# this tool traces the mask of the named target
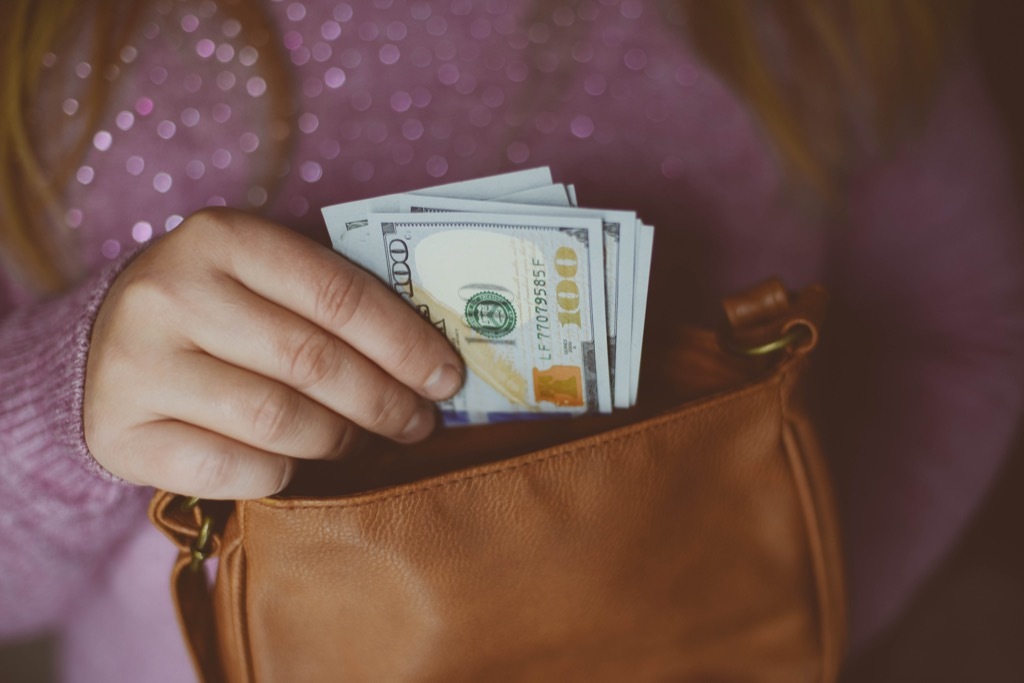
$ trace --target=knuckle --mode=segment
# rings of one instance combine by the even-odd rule
[[[391,430],[399,430],[410,421],[417,408],[417,404],[405,391],[393,385],[377,393],[370,405],[370,410],[367,420],[367,428],[377,433],[384,433]]]
[[[300,408],[299,404],[300,400],[298,394],[284,388],[274,388],[261,397],[253,406],[250,419],[255,438],[261,443],[277,444],[287,439],[294,432]]]
[[[353,424],[347,421],[343,421],[338,427],[334,436],[333,442],[326,456],[326,459],[337,459],[342,458],[353,451],[358,440],[359,434],[359,429]]]
[[[284,355],[288,362],[289,376],[296,387],[302,392],[322,382],[334,372],[337,362],[337,347],[331,338],[321,330],[316,329],[294,344]]]
[[[326,321],[333,327],[343,328],[353,319],[360,306],[366,291],[367,280],[354,268],[336,269],[333,274],[319,285],[315,302],[315,312],[319,319]]]
[[[428,350],[427,338],[421,325],[416,325],[410,329],[400,345],[395,349],[391,364],[394,373],[402,376],[409,375],[416,376],[422,374],[424,369],[434,367],[434,363],[429,362],[430,355]]]
[[[193,477],[194,490],[206,495],[215,495],[223,491],[231,489],[235,483],[240,473],[241,458],[240,454],[227,451],[210,452],[200,456],[194,464]]]

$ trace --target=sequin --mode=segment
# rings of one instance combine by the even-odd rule
[[[574,60],[580,63],[589,63],[592,59],[594,55],[594,48],[591,43],[582,41],[574,44],[571,51],[572,56]]]
[[[514,163],[524,163],[529,159],[530,153],[529,147],[523,142],[519,141],[515,141],[508,145],[506,152],[508,159]]]
[[[607,80],[602,73],[593,73],[586,77],[584,81],[584,90],[589,94],[593,96],[600,96],[606,92],[608,85]]]
[[[221,90],[226,92],[232,89],[236,83],[236,77],[233,72],[224,70],[218,73],[216,80],[218,86]]]
[[[69,228],[76,229],[81,226],[84,218],[83,213],[80,209],[74,208],[68,210],[65,215],[65,223]]]
[[[624,62],[627,68],[636,71],[642,70],[647,65],[648,59],[647,54],[642,48],[632,48],[624,55]]]
[[[438,37],[445,34],[448,27],[447,22],[442,16],[432,16],[426,23],[427,32],[434,37]]]
[[[260,186],[252,186],[247,193],[247,198],[250,204],[255,207],[261,207],[268,201],[268,194],[266,189]]]
[[[217,103],[212,110],[212,118],[218,123],[224,123],[229,120],[232,114],[232,110],[230,106],[224,103]]]
[[[121,250],[121,244],[116,240],[108,239],[101,245],[101,252],[106,258],[111,259],[117,258]]]
[[[135,112],[142,116],[147,116],[152,113],[154,106],[153,101],[147,97],[142,97],[137,99],[135,105]]]
[[[317,161],[306,161],[301,164],[300,169],[300,175],[303,180],[309,183],[314,183],[319,181],[323,175],[323,168]]]
[[[310,134],[316,131],[319,125],[319,119],[315,114],[307,112],[301,115],[298,120],[298,126],[301,131],[305,133]]]
[[[470,35],[477,40],[484,40],[490,37],[492,33],[492,23],[487,19],[482,17],[473,21],[470,27]]]
[[[431,91],[422,86],[417,86],[412,89],[411,93],[413,105],[417,108],[425,108],[432,102],[432,96]]]
[[[240,22],[235,19],[227,19],[222,25],[222,33],[228,38],[234,38],[238,36],[242,27]]]
[[[256,151],[260,144],[259,138],[255,133],[249,132],[244,132],[239,138],[239,145],[243,152],[252,153]]]
[[[311,57],[311,53],[309,49],[304,46],[300,46],[290,52],[290,58],[293,64],[297,66],[302,66],[308,63]]]
[[[183,85],[186,90],[191,93],[195,93],[199,91],[202,86],[203,80],[198,74],[187,74],[183,80]]]
[[[388,130],[387,126],[384,122],[375,120],[367,123],[364,129],[364,135],[368,141],[375,144],[379,144],[388,138]]]
[[[134,176],[139,176],[145,170],[145,163],[143,158],[134,154],[126,160],[126,169],[128,173]]]
[[[403,40],[406,38],[408,30],[406,24],[400,21],[391,21],[386,28],[386,35],[389,40],[398,42]]]
[[[350,48],[344,51],[341,56],[341,64],[347,69],[354,69],[362,63],[362,54],[358,49]]]
[[[445,85],[453,85],[459,80],[460,74],[459,67],[452,63],[447,63],[440,66],[437,71],[437,77],[440,82]]]
[[[322,158],[326,160],[331,160],[335,159],[339,156],[341,149],[341,145],[337,140],[331,139],[325,139],[319,146],[319,152]]]
[[[216,48],[216,58],[222,63],[228,63],[234,58],[235,52],[235,48],[231,45],[227,43],[223,43]]]
[[[80,78],[85,79],[91,74],[92,68],[90,64],[86,62],[81,62],[76,65],[75,70],[76,75]]]
[[[365,182],[371,180],[374,175],[375,171],[374,165],[370,162],[365,160],[359,160],[354,163],[352,167],[352,177],[358,181]]]
[[[448,162],[445,157],[438,155],[432,155],[427,161],[425,167],[428,174],[435,178],[441,178],[448,172]]]
[[[190,107],[183,110],[181,114],[181,120],[184,125],[188,127],[193,127],[199,123],[201,116],[197,109]]]
[[[415,141],[421,138],[425,130],[422,122],[416,119],[409,119],[403,123],[401,128],[403,137],[410,141]]]
[[[115,65],[109,65],[105,67],[103,74],[104,78],[109,81],[114,81],[119,77],[120,73],[120,69]]]
[[[622,16],[628,19],[637,19],[641,17],[643,12],[642,3],[638,0],[623,0],[620,6],[620,12]]]
[[[583,139],[590,137],[594,131],[594,124],[591,118],[585,115],[578,115],[570,122],[570,130],[575,137]]]
[[[358,35],[360,39],[366,42],[371,42],[377,39],[380,34],[380,30],[377,24],[372,22],[365,22],[358,28]]]
[[[308,98],[318,97],[323,91],[325,85],[321,79],[313,77],[307,77],[303,84],[303,93]]]
[[[391,96],[390,101],[390,105],[393,111],[401,113],[409,110],[412,105],[412,97],[407,91],[396,91]]]
[[[332,12],[334,19],[341,23],[345,23],[352,19],[353,13],[352,7],[346,3],[340,3],[334,7],[333,12]]]
[[[358,111],[366,111],[371,107],[373,102],[371,94],[367,91],[363,90],[353,94],[350,101],[352,107]]]
[[[138,52],[136,48],[132,46],[125,46],[121,51],[119,56],[122,61],[127,64],[131,63],[136,59]]]
[[[76,179],[83,185],[88,185],[94,180],[95,172],[91,166],[83,165],[77,170]]]
[[[313,47],[312,52],[312,56],[314,60],[320,63],[325,62],[332,57],[333,52],[332,48],[326,42],[318,42]]]
[[[253,97],[257,97],[261,96],[266,92],[267,86],[265,79],[259,76],[255,76],[248,79],[246,86],[246,89],[249,95]]]
[[[505,75],[510,81],[518,83],[523,82],[526,80],[529,74],[529,67],[523,61],[513,61],[508,64],[505,69]]]
[[[177,128],[173,121],[165,120],[159,123],[157,127],[157,132],[158,136],[167,141],[175,135]]]
[[[684,174],[685,168],[682,160],[677,157],[671,156],[663,160],[660,166],[660,170],[665,177],[671,180],[678,179]]]
[[[155,190],[161,193],[166,193],[171,189],[173,182],[172,178],[167,172],[160,172],[155,175],[153,181],[153,186]]]
[[[225,198],[218,195],[214,195],[207,199],[206,206],[218,206],[223,207],[228,205]]]
[[[341,87],[346,82],[346,75],[344,71],[337,67],[332,67],[327,69],[324,75],[324,82],[329,88],[336,89]]]
[[[472,8],[472,4],[471,0],[452,0],[450,6],[450,10],[454,15],[464,16],[469,14]]]
[[[214,53],[216,49],[215,43],[212,40],[205,38],[198,41],[196,45],[196,52],[200,57],[205,59],[211,57]]]
[[[165,231],[170,232],[179,226],[184,220],[182,216],[175,214],[173,214],[167,218],[164,224]]]
[[[62,105],[62,109],[67,116],[72,116],[76,114],[79,108],[79,104],[77,100],[73,98],[65,99]]]
[[[424,68],[429,66],[433,60],[433,54],[431,50],[423,46],[417,46],[411,51],[410,60],[417,68]]]
[[[100,130],[93,137],[93,144],[96,149],[102,152],[108,150],[112,143],[112,136],[108,131]]]
[[[258,61],[259,53],[253,46],[245,46],[238,52],[239,62],[244,66],[253,66]]]
[[[153,234],[153,229],[151,224],[146,221],[138,221],[132,228],[131,233],[134,240],[139,243],[143,243],[151,239]]]
[[[434,50],[434,52],[438,59],[445,61],[451,61],[457,54],[457,49],[454,43],[449,40],[441,40],[436,43]]]
[[[414,2],[410,9],[410,13],[413,18],[419,21],[423,21],[429,18],[431,14],[431,8],[429,4],[423,0],[419,0]]]
[[[392,157],[395,162],[400,165],[406,165],[410,163],[414,157],[414,151],[411,145],[403,142],[397,144],[392,147]]]
[[[302,34],[294,30],[290,30],[283,35],[283,43],[288,50],[295,50],[303,44],[303,39]]]
[[[342,30],[341,26],[336,20],[328,20],[321,25],[321,36],[328,41],[333,41],[337,39],[341,36]]]
[[[154,22],[150,22],[144,26],[143,31],[143,35],[148,39],[152,40],[159,36],[160,32],[160,28],[158,24]]]
[[[57,55],[52,52],[47,52],[42,59],[43,66],[48,68],[52,68],[56,64],[57,60]]]
[[[181,26],[184,31],[188,33],[194,32],[199,26],[199,19],[195,15],[187,14],[181,20]]]
[[[306,7],[302,3],[294,2],[287,7],[286,14],[289,19],[294,22],[298,22],[305,18],[307,12]]]
[[[214,167],[222,170],[227,168],[231,164],[232,158],[230,151],[220,148],[215,151],[212,155],[211,162]]]
[[[187,176],[192,179],[195,180],[201,179],[205,174],[206,169],[204,162],[197,160],[191,160],[186,164],[185,171]]]
[[[398,62],[400,57],[400,50],[395,44],[386,44],[379,49],[379,58],[381,62],[387,65],[392,65]]]

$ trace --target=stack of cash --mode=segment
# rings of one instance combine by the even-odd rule
[[[573,185],[554,184],[549,168],[539,168],[326,207],[322,210],[334,250],[378,277],[445,334],[464,359],[468,373],[461,392],[440,405],[446,424],[455,425],[607,412],[635,405],[636,399],[654,228],[642,223],[632,211],[578,208]]]

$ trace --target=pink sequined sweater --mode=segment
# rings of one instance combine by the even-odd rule
[[[831,437],[850,568],[853,639],[862,643],[892,618],[960,533],[1006,456],[1024,404],[1024,245],[1002,138],[977,77],[968,63],[952,74],[926,124],[893,158],[866,164],[847,188],[843,215],[824,217],[797,205],[754,118],[687,47],[682,18],[666,3],[618,0],[542,3],[519,0],[267,0],[287,55],[297,107],[295,143],[275,192],[264,182],[270,136],[261,48],[213,2],[157,1],[144,18],[116,68],[99,74],[74,44],[47,57],[42,105],[63,113],[69,131],[82,124],[78,100],[92,78],[111,78],[114,91],[66,194],[66,220],[89,278],[59,297],[40,300],[4,273],[0,292],[0,638],[53,628],[61,631],[64,678],[81,681],[189,681],[191,675],[170,606],[167,581],[173,550],[143,519],[149,491],[114,481],[91,457],[82,434],[82,394],[91,323],[108,286],[136,247],[156,239],[198,208],[219,203],[257,211],[324,241],[318,207],[332,203],[548,163],[560,179],[576,183],[583,203],[635,209],[660,228],[650,313],[663,316],[680,289],[706,301],[767,276],[780,275],[792,288],[820,280],[835,293],[834,340],[823,349],[832,395],[848,401]]]

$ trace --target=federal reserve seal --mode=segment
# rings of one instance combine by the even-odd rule
[[[490,291],[483,291],[473,295],[467,302],[465,312],[466,321],[472,329],[485,338],[495,339],[507,336],[516,326],[516,314],[515,309],[510,301],[501,295]]]

